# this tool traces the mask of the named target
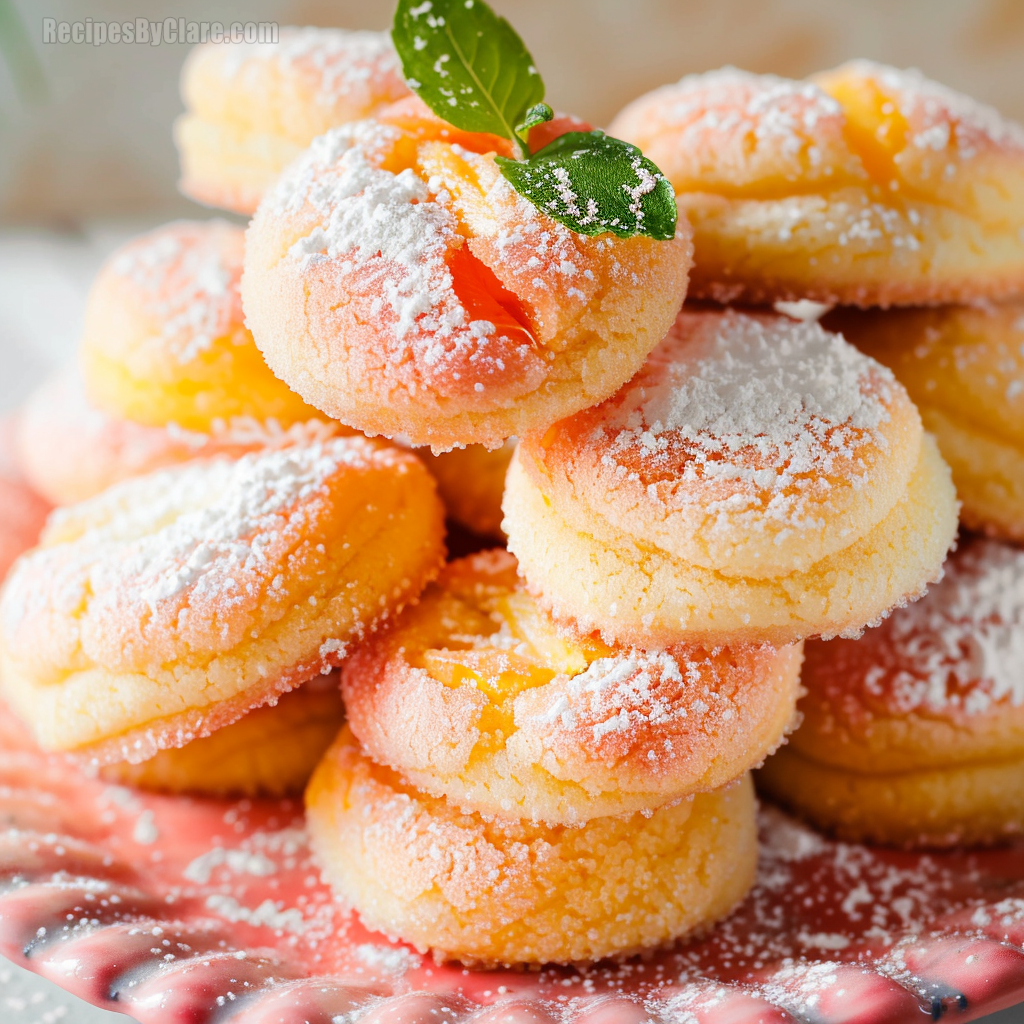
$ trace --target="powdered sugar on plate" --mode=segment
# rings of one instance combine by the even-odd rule
[[[589,1021],[596,997],[629,997],[655,1019],[718,1020],[700,1008],[744,1011],[729,1018],[744,1022],[778,1017],[771,1007],[799,1004],[814,1018],[833,978],[875,980],[868,1005],[889,1020],[910,1020],[920,1007],[936,1018],[969,993],[973,1013],[1007,1004],[1024,976],[1019,944],[1024,940],[1024,876],[1020,848],[921,855],[832,842],[769,807],[761,812],[761,859],[754,889],[737,909],[706,935],[641,958],[580,968],[546,967],[536,972],[471,970],[440,964],[361,926],[357,916],[333,899],[310,856],[298,806],[286,801],[214,801],[136,793],[131,809],[105,799],[108,786],[32,749],[21,726],[0,710],[0,801],[9,827],[4,840],[7,884],[0,891],[0,948],[5,955],[54,977],[57,964],[75,963],[76,972],[60,971],[59,982],[88,999],[154,1023],[169,1002],[198,1024],[223,1020],[226,1006],[243,997],[245,1013],[323,1015],[321,999],[338,992],[338,1015],[357,1007],[391,1009],[381,995],[436,992],[438,1012],[424,1009],[424,1019],[469,1021],[483,1005],[512,1000],[501,1019]],[[150,811],[160,838],[140,847],[131,837],[140,811]],[[982,986],[965,966],[968,956],[999,956]],[[55,830],[44,835],[36,823],[44,806]],[[274,864],[274,870],[247,870],[252,856]],[[841,1008],[857,995],[838,993]],[[408,996],[393,1011],[409,1009]]]

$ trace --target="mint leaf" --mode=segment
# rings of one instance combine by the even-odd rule
[[[527,143],[529,131],[536,126],[553,120],[554,112],[548,104],[541,102],[531,107],[526,113],[522,121],[515,125],[515,133],[523,143]]]
[[[526,152],[514,129],[531,108],[543,101],[544,84],[523,42],[507,20],[498,16],[481,0],[398,0],[391,36],[400,58],[407,83],[435,113],[461,130],[493,133],[514,141]]]
[[[554,119],[553,111],[544,101],[544,84],[526,47],[508,22],[494,13],[483,0],[398,0],[391,35],[407,82],[437,115],[461,130],[499,135],[515,143],[525,160],[496,157],[502,174],[520,194],[554,219],[580,233],[594,235],[610,232],[624,238],[641,233],[661,241],[675,236],[677,213],[674,191],[655,165],[635,147],[597,131],[566,133],[531,157],[527,140],[531,128]]]
[[[609,232],[621,237],[643,234],[659,240],[669,240],[675,236],[677,212],[674,190],[653,162],[646,158],[637,147],[598,131],[565,133],[525,161],[496,157],[501,172],[517,191],[550,217],[579,233],[593,235]]]

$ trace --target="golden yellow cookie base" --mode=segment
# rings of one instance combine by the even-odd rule
[[[892,608],[917,595],[934,580],[957,531],[956,497],[948,471],[931,436],[924,436],[917,466],[905,494],[876,526],[845,549],[818,562],[807,571],[770,579],[729,577],[686,563],[651,545],[641,545],[622,532],[612,545],[571,527],[514,456],[510,469],[504,502],[504,527],[530,587],[558,619],[574,620],[582,631],[600,630],[606,639],[648,647],[685,642],[722,643],[756,642],[789,643],[814,635],[852,634],[885,616]]]
[[[787,746],[778,751],[756,774],[758,789],[817,827],[844,840],[910,848],[942,847],[999,843],[1024,830],[1024,757],[889,774],[867,774],[820,763]]]
[[[748,775],[736,785],[642,816],[594,819],[583,827],[549,827],[461,814],[444,801],[421,794],[361,754],[346,728],[313,776],[307,794],[307,816],[314,850],[339,899],[356,908],[366,925],[444,958],[475,964],[528,964],[585,962],[649,949],[712,924],[741,900],[753,881],[757,852],[754,793]]]
[[[193,114],[179,116],[174,125],[174,139],[179,151],[181,166],[180,191],[200,203],[246,215],[252,215],[265,193],[282,171],[305,148],[295,140],[268,132],[256,132],[246,127],[208,120]]]
[[[437,482],[439,492],[449,517],[465,528],[482,536],[503,538],[501,503],[508,466],[516,445],[515,439],[511,439],[495,450],[489,450],[480,445],[472,445],[437,455],[421,452],[424,463]]]
[[[213,796],[282,797],[301,793],[322,756],[336,737],[345,719],[335,673],[324,679],[315,679],[283,695],[274,706],[265,705],[248,713],[234,723],[179,748],[160,750],[154,757],[137,764],[122,762],[107,765],[99,771],[103,780],[156,792],[191,793]]]
[[[109,415],[146,426],[157,427],[173,426],[205,434],[241,420],[261,425],[270,420],[282,427],[324,417],[272,374],[251,339],[228,336],[216,339],[210,349],[184,367],[171,369],[152,363],[147,366],[127,351],[124,359],[109,357],[94,344],[95,332],[104,328],[95,323],[83,339],[78,357],[89,401]],[[127,349],[132,339],[125,339]]]
[[[948,461],[962,506],[961,519],[967,527],[999,539],[1019,542],[1024,538],[1024,302],[1000,305],[948,306],[880,311],[834,310],[822,321],[869,355],[890,367],[918,406],[926,427],[935,435],[944,458]]]
[[[260,453],[252,461],[334,455],[340,460],[325,487],[300,500],[263,540],[262,559],[230,567],[230,582],[189,589],[149,608],[136,597],[127,549],[197,508],[228,516],[218,486],[220,462],[192,463],[182,468],[131,480],[87,503],[67,508],[50,526],[43,545],[23,557],[0,602],[0,684],[4,696],[44,749],[71,752],[99,763],[146,760],[160,749],[185,745],[220,728],[341,660],[347,646],[413,599],[436,574],[443,559],[443,513],[429,476],[413,456],[357,438],[344,438],[293,454]],[[102,599],[91,592],[91,580],[109,560],[119,567],[106,581]],[[68,593],[82,598],[68,605]]]
[[[181,221],[167,224],[123,246],[103,267],[90,290],[79,353],[79,368],[89,402],[109,415],[156,428],[173,424],[186,430],[208,433],[218,425],[241,419],[284,426],[321,416],[271,372],[244,323],[238,291],[244,252],[243,229],[219,220],[199,222]]]
[[[688,215],[694,231],[694,262],[689,297],[756,304],[806,299],[824,303],[862,306],[922,305],[1008,298],[1024,289],[1024,243],[1014,225],[985,226],[973,218],[938,205],[908,201],[903,209],[877,204],[867,190],[852,188],[825,194],[763,199],[734,198],[706,193],[681,194],[680,209]]]
[[[997,539],[1018,543],[1024,542],[1024,450],[985,433],[980,432],[936,409],[921,406],[922,421],[935,436],[943,456],[950,467],[961,506],[960,518],[966,527]]]

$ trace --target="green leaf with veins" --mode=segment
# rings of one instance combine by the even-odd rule
[[[582,234],[593,235],[610,232],[622,238],[642,233],[658,240],[668,240],[674,238],[678,213],[674,190],[652,161],[643,156],[637,147],[599,132],[567,132],[525,161],[496,158],[502,174],[516,190],[549,217]]]
[[[553,118],[553,111],[544,101],[544,84],[525,45],[508,22],[494,13],[483,0],[398,0],[391,35],[407,82],[437,115],[461,130],[495,134],[514,142],[525,160],[497,157],[502,174],[520,194],[549,216],[577,232],[594,235],[610,232],[624,238],[640,233],[663,241],[674,237],[678,211],[673,190],[656,166],[633,146],[598,132],[565,134],[531,157],[527,141],[530,129]]]
[[[461,130],[492,133],[510,139],[526,152],[515,130],[529,111],[544,99],[544,84],[525,45],[506,19],[498,16],[481,0],[398,0],[391,36],[400,58],[407,83],[435,113]]]

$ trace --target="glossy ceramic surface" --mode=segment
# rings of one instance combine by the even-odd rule
[[[364,929],[352,914],[334,904],[308,854],[300,805],[288,802],[214,801],[145,795],[84,776],[61,759],[40,755],[5,711],[0,716],[0,952],[94,1004],[122,1011],[147,1024],[458,1024],[670,1024],[899,1024],[928,1018],[965,1021],[1024,1000],[1024,846],[976,853],[904,854],[830,842],[770,808],[762,811],[763,852],[756,888],[735,914],[700,941],[622,963],[533,972],[473,971],[438,965],[407,947]]]

